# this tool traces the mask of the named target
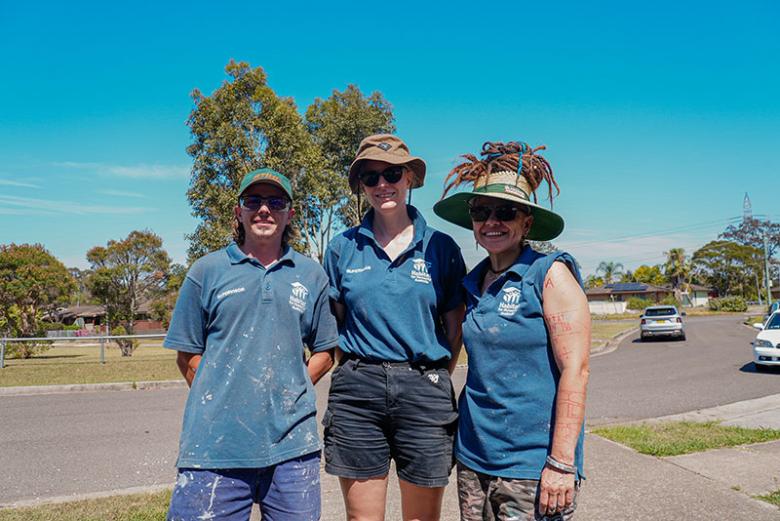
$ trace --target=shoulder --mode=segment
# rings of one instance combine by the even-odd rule
[[[559,251],[548,254],[544,254],[542,262],[545,276],[549,273],[553,276],[563,276],[568,274],[572,275],[578,284],[582,285],[579,269],[579,264],[573,256],[567,252],[563,251]]]
[[[452,237],[445,233],[430,227],[427,227],[426,232],[426,236],[428,247],[443,251],[452,252],[460,252],[460,248]]]
[[[326,250],[326,254],[335,254],[337,255],[355,241],[357,237],[357,232],[359,227],[353,227],[337,235],[331,239]]]
[[[225,248],[209,253],[195,261],[188,270],[187,277],[197,283],[202,285],[204,280],[214,273],[221,272],[229,268],[230,262],[226,247]]]

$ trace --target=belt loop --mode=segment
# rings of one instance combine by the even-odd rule
[[[359,358],[355,358],[354,360],[353,371],[358,369],[359,363],[360,365],[361,359]]]

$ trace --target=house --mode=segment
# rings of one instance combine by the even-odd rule
[[[658,303],[665,298],[674,295],[673,288],[641,283],[614,283],[600,287],[587,289],[586,294],[591,314],[601,314],[624,313],[629,299],[635,297]]]
[[[712,289],[698,284],[687,284],[687,291],[682,291],[680,295],[682,304],[687,307],[703,307],[708,306],[710,297],[713,295]]]
[[[90,332],[101,333],[105,332],[106,320],[106,315],[105,306],[101,305],[82,305],[78,306],[71,306],[60,310],[57,315],[57,320],[62,323],[68,325],[76,323],[80,318],[84,325],[84,329]],[[140,305],[135,317],[134,328],[136,334],[156,332],[165,332],[161,322],[151,318],[151,302],[145,302]]]

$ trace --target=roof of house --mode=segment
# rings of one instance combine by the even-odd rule
[[[633,282],[631,283],[618,283],[608,284],[602,287],[588,289],[585,293],[591,295],[629,293],[647,293],[670,292],[674,291],[671,287],[658,286],[650,284]]]

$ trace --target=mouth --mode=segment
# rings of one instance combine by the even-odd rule
[[[491,239],[495,238],[499,238],[504,236],[508,234],[508,232],[504,231],[493,230],[491,231],[485,231],[480,233],[481,236]]]
[[[388,201],[394,199],[397,193],[396,191],[389,191],[387,192],[383,192],[374,194],[374,198],[380,201]]]

